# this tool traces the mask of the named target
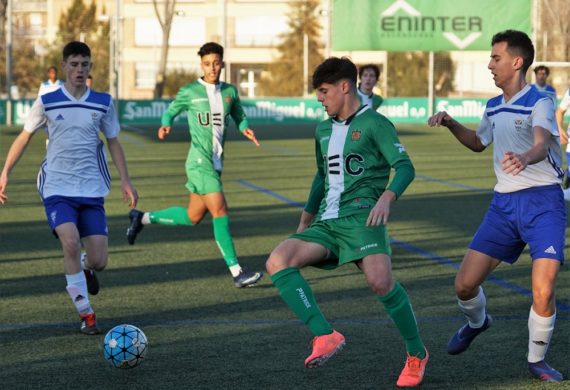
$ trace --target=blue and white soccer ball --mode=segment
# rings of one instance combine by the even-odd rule
[[[129,324],[124,324],[113,327],[106,335],[103,344],[103,351],[105,359],[114,367],[126,369],[135,367],[144,360],[148,347],[148,341],[146,336],[141,329]]]

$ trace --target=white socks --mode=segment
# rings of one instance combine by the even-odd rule
[[[458,298],[458,304],[460,309],[466,317],[471,328],[478,328],[482,327],[486,318],[486,299],[481,286],[479,292],[477,296],[469,300],[464,301]]]
[[[233,277],[234,277],[238,276],[242,269],[240,265],[238,264],[235,265],[231,266],[230,265],[229,269]]]
[[[554,326],[556,317],[556,313],[549,317],[543,317],[538,315],[531,306],[528,323],[529,333],[528,356],[528,363],[535,363],[544,360],[554,329]]]
[[[66,288],[77,310],[81,314],[87,314],[93,312],[89,301],[87,289],[87,285],[84,272],[82,271],[78,273],[71,275],[66,275],[67,284]]]

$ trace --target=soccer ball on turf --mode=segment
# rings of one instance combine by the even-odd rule
[[[146,337],[142,330],[132,325],[127,324],[123,324],[113,327],[106,335],[103,342],[103,351],[105,359],[114,367],[126,369],[136,367],[145,357],[148,347],[148,342]]]

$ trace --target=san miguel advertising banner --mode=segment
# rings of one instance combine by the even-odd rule
[[[475,50],[490,50],[492,36],[497,32],[508,29],[519,30],[531,34],[531,0],[401,0],[334,0],[333,6],[332,45],[334,50],[431,51]]]

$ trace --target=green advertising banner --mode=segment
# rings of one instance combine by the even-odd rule
[[[472,50],[490,50],[492,36],[497,32],[508,29],[520,30],[530,34],[531,30],[531,0],[459,0],[455,1],[441,0],[333,0],[332,46],[334,50],[433,51]]]
[[[251,125],[264,124],[291,123],[317,122],[323,119],[325,114],[321,104],[314,98],[309,99],[295,98],[273,98],[265,99],[262,98],[258,99],[242,99],[241,103]],[[159,125],[162,113],[168,108],[169,101],[130,100],[120,102],[119,119],[122,124],[152,124]],[[179,115],[176,119],[177,122],[186,120],[186,113]]]

